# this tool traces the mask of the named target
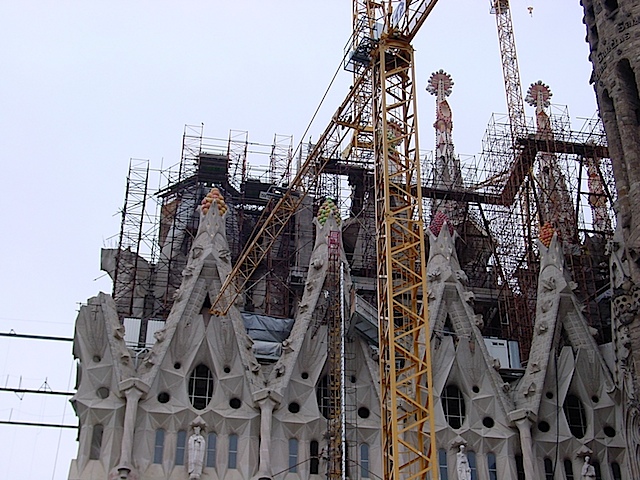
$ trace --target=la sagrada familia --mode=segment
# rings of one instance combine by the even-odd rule
[[[103,267],[114,279],[118,295],[100,293],[81,308],[76,323],[73,352],[78,361],[77,393],[71,399],[80,423],[78,452],[70,467],[69,480],[126,479],[218,480],[321,479],[329,475],[331,431],[343,432],[344,475],[356,480],[382,477],[379,368],[375,287],[374,208],[371,173],[353,170],[348,175],[354,194],[349,219],[327,199],[309,199],[295,216],[292,235],[274,245],[286,262],[284,288],[274,291],[267,280],[268,272],[280,271],[280,264],[267,265],[244,295],[221,317],[209,313],[237,254],[240,195],[228,184],[195,180],[178,186],[192,193],[166,209],[159,242],[168,264],[180,266],[169,310],[152,318],[155,285],[172,274],[135,257],[132,252],[103,251]],[[534,287],[527,307],[533,312],[526,344],[498,334],[509,318],[495,313],[502,308],[497,292],[506,287],[491,276],[491,226],[463,218],[461,200],[434,203],[424,233],[428,243],[428,280],[438,471],[440,480],[640,479],[640,133],[640,2],[633,0],[582,0],[593,72],[592,77],[615,180],[615,228],[599,247],[587,242],[568,247],[563,225],[557,223],[535,243]],[[443,71],[431,79],[438,104],[436,166],[444,189],[464,185],[453,152],[447,78]],[[605,311],[607,332],[598,334],[585,315],[589,308],[567,257],[592,253],[589,248],[600,249],[607,278],[595,308]],[[330,411],[336,408],[330,366],[334,333],[329,318],[338,311],[341,317],[342,429],[335,431]],[[545,101],[536,102],[536,118],[545,126]],[[125,256],[137,266],[135,278],[123,266]],[[241,196],[245,205],[252,193],[247,182]],[[540,174],[553,176],[550,163]],[[131,344],[132,329],[140,336]]]

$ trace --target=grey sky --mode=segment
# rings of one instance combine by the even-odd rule
[[[196,1],[0,1],[0,151],[2,162],[0,261],[0,331],[71,336],[78,303],[102,290],[110,293],[111,285],[99,270],[99,249],[118,232],[129,158],[148,158],[156,168],[179,162],[183,125],[204,123],[205,136],[226,138],[230,129],[248,131],[250,140],[270,144],[275,133],[293,135],[297,143],[340,61],[351,27],[350,0]],[[491,112],[506,112],[495,19],[489,12],[489,0],[441,0],[415,40],[421,149],[433,149],[434,98],[423,90],[430,73],[441,68],[451,74],[455,83],[450,101],[454,117],[454,140],[459,154],[477,154]],[[591,117],[596,110],[579,1],[511,0],[523,88],[540,79],[552,87],[554,103],[568,105],[572,117]],[[70,461],[76,454],[75,431],[0,425],[1,478],[66,479]],[[0,385],[14,387],[39,388],[46,380],[54,391],[73,388],[71,345],[0,338]],[[26,395],[22,400],[13,394],[0,392],[0,420],[74,424],[76,420],[65,399]],[[310,133],[316,139],[347,92],[350,75],[343,71]]]

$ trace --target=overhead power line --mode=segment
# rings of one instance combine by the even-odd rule
[[[46,336],[41,335],[25,334],[20,334],[13,332],[0,332],[0,337],[19,338],[25,339],[48,340],[59,341],[72,342],[74,338],[70,337]]]
[[[6,421],[0,420],[0,424],[5,425],[33,426],[38,427],[43,427],[64,428],[77,429],[79,425],[57,424],[53,424],[33,422]]]

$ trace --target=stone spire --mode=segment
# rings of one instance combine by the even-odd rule
[[[572,247],[576,248],[578,243],[577,232],[577,223],[575,217],[575,210],[571,196],[568,190],[566,180],[558,164],[555,154],[542,152],[539,157],[539,166],[538,179],[541,192],[539,206],[542,223],[550,222],[557,231],[566,249]],[[548,141],[554,141],[554,136],[549,115],[546,110],[550,106],[551,90],[547,85],[539,81],[529,87],[525,101],[536,109],[536,116],[537,138]]]

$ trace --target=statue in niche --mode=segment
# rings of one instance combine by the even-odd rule
[[[188,471],[190,480],[199,480],[203,472],[204,458],[206,447],[205,439],[201,434],[201,425],[196,423],[193,427],[194,433],[188,438]]]
[[[590,464],[590,457],[585,455],[584,462],[581,473],[581,479],[584,480],[594,480],[596,477],[595,470],[594,466]]]
[[[458,480],[471,480],[471,471],[469,463],[468,458],[465,452],[465,446],[460,444],[459,450],[456,455],[456,462],[457,476]]]

